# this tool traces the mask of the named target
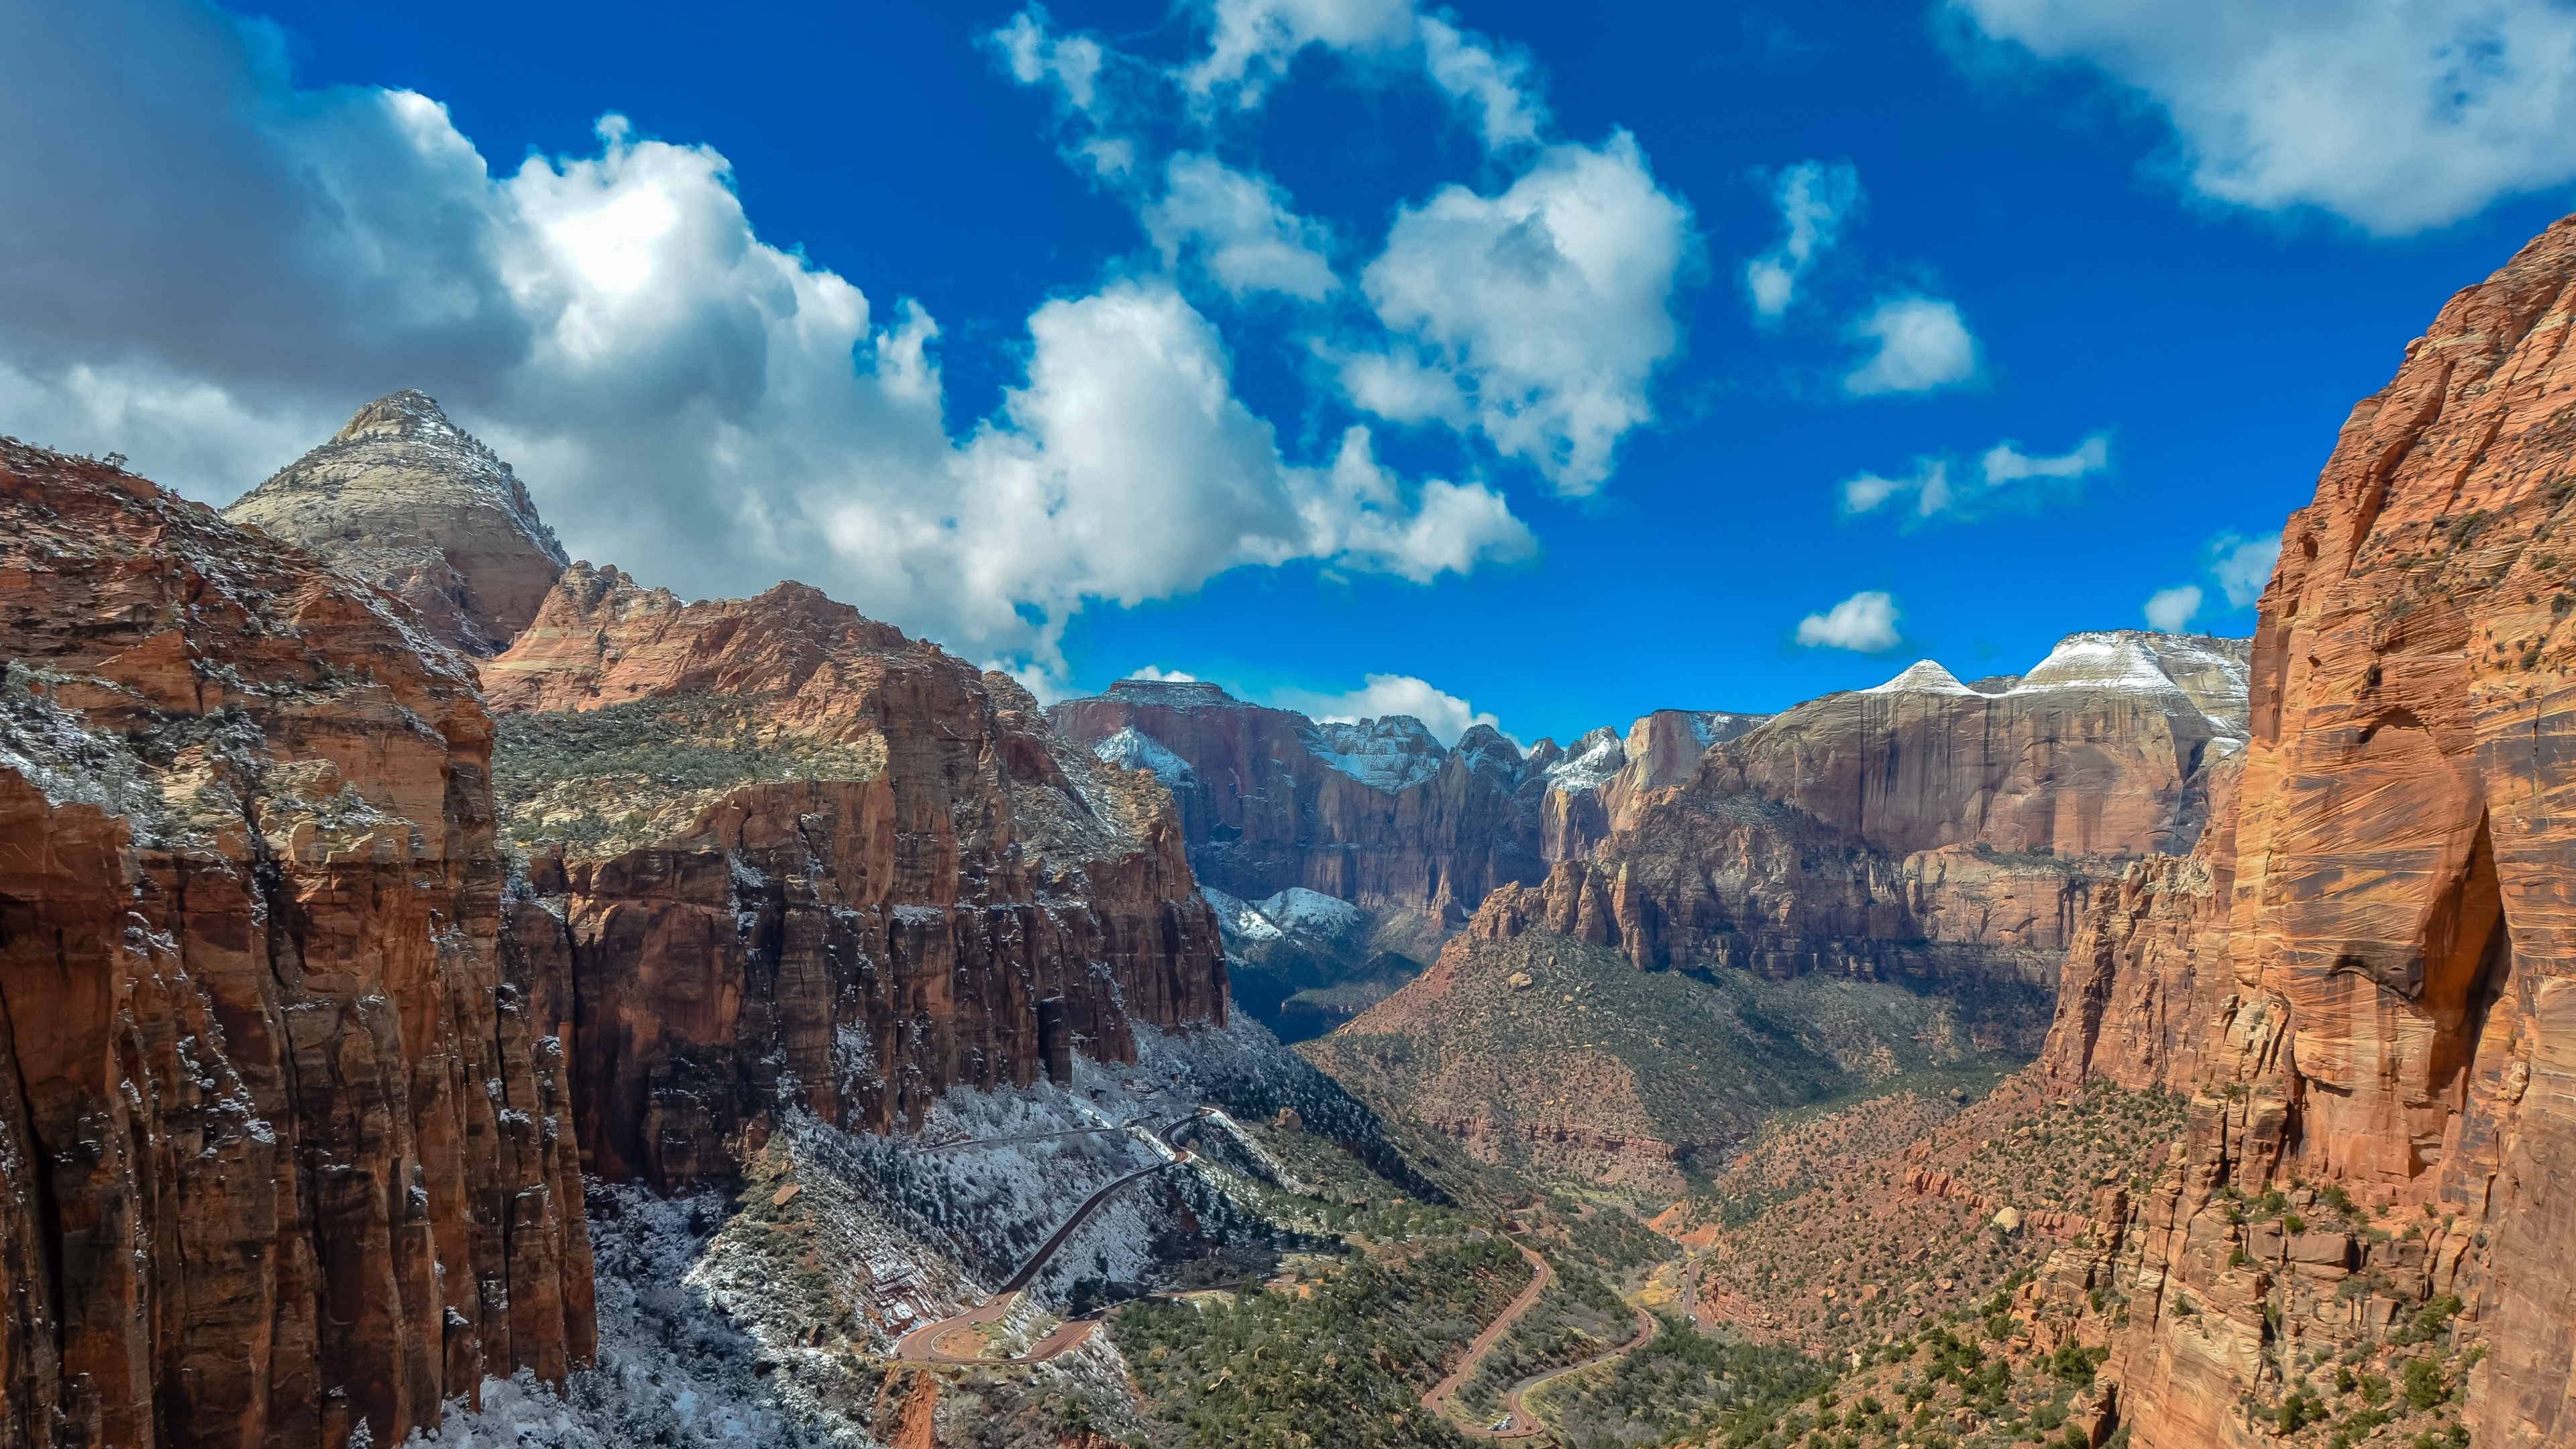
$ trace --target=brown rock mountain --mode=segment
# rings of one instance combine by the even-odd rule
[[[312,559],[132,476],[0,440],[0,879],[0,1440],[17,1445],[343,1445],[362,1426],[381,1444],[438,1421],[442,1401],[523,1367],[552,1380],[593,1351],[591,1275],[555,1008],[511,972],[500,929],[505,875],[489,802],[490,727],[465,664],[442,648],[421,652],[396,606]]]
[[[1537,793],[1526,789],[1520,752],[1490,727],[1472,728],[1447,750],[1409,716],[1347,724],[1318,723],[1299,713],[1246,704],[1207,684],[1122,679],[1104,695],[1061,702],[1047,712],[1064,736],[1121,765],[1153,769],[1175,796],[1198,879],[1222,891],[1253,901],[1298,886],[1375,909],[1408,908],[1459,921],[1499,883],[1536,878],[1545,868],[1538,850]]]
[[[1577,856],[1558,860],[1543,881],[1497,891],[1470,930],[1498,936],[1535,926],[1614,946],[1642,966],[1725,966],[1779,976],[1820,969],[1865,976],[1970,972],[2042,983],[2052,980],[2092,889],[2147,852],[2196,839],[2206,818],[2214,764],[2242,746],[2243,641],[2178,639],[2123,631],[2071,636],[2034,670],[1975,691],[1926,660],[1881,686],[1816,699],[1711,746],[1685,776],[1665,765],[1649,786],[1630,763],[1604,778],[1601,839]]]
[[[2560,808],[2576,798],[2569,664],[2576,661],[2576,560],[2556,540],[2576,519],[2576,350],[2576,217],[2554,225],[2494,276],[2452,298],[2386,389],[2353,409],[2310,505],[2291,517],[2254,646],[2251,730],[2232,834],[2214,829],[2190,860],[2144,862],[2083,928],[2045,1067],[2061,1091],[2082,1075],[2192,1089],[2189,1132],[2102,1267],[2129,1296],[2122,1323],[2108,1327],[2123,1418],[2141,1449],[2266,1443],[2295,1413],[2316,1440],[2363,1411],[2337,1385],[2372,1373],[2449,1396],[2477,1444],[2564,1445],[2576,1431],[2576,1257],[2567,1252],[2576,1186],[2576,961],[2570,936],[2576,841]],[[2342,1381],[2307,1369],[2324,1361],[2346,1364]]]
[[[567,560],[552,531],[540,522],[524,485],[491,450],[455,426],[425,393],[403,390],[362,408],[340,432],[224,509],[226,518],[304,547],[332,565],[411,603],[432,637],[475,656],[495,654],[530,620]]]
[[[601,1176],[672,1184],[730,1172],[738,1149],[786,1105],[856,1130],[909,1126],[949,1086],[1026,1085],[1062,1069],[1068,1053],[1134,1062],[1134,1028],[1224,1020],[1225,976],[1215,916],[1194,888],[1171,795],[1148,773],[1109,766],[1053,731],[1024,690],[793,583],[751,599],[685,603],[612,570],[573,564],[511,649],[484,667],[502,738],[495,767],[506,833],[537,856],[513,919],[531,971],[574,1003],[574,1090],[585,1160]]]

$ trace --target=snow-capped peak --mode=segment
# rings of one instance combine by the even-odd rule
[[[1966,687],[1951,672],[1935,661],[1923,658],[1884,683],[1861,692],[1870,694],[1925,693],[1976,697],[1976,692]]]
[[[1194,773],[1186,761],[1159,742],[1143,734],[1131,725],[1122,728],[1093,746],[1094,755],[1105,763],[1131,769],[1150,769],[1167,788],[1176,790],[1194,779]]]

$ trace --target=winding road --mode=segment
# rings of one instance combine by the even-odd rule
[[[1622,1356],[1647,1342],[1659,1328],[1658,1320],[1646,1308],[1635,1308],[1638,1330],[1630,1340],[1593,1357],[1523,1379],[1504,1392],[1505,1415],[1494,1424],[1464,1424],[1452,1418],[1451,1425],[1472,1438],[1500,1440],[1534,1437],[1546,1428],[1524,1405],[1524,1394],[1553,1381]],[[1538,1269],[1531,1284],[1472,1342],[1458,1367],[1421,1399],[1424,1409],[1443,1416],[1455,1395],[1475,1373],[1485,1355],[1534,1304],[1553,1281],[1553,1272],[1542,1256],[1518,1241],[1514,1243]],[[1685,1315],[1691,1314],[1692,1306],[1686,1285],[1684,1303]]]
[[[1166,1125],[1155,1134],[1175,1153],[1171,1158],[1116,1178],[1089,1196],[983,1306],[916,1328],[898,1340],[892,1356],[899,1360],[946,1364],[1032,1364],[1047,1361],[1081,1344],[1097,1327],[1096,1316],[1070,1319],[1031,1345],[1025,1354],[1008,1358],[948,1355],[940,1346],[953,1334],[1005,1319],[1021,1294],[1060,1248],[1095,1210],[1127,1185],[1190,1161],[1192,1154],[1175,1146],[1178,1131],[1197,1120],[1193,1115]]]

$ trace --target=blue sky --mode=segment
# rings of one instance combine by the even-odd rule
[[[0,5],[0,187],[32,203],[0,218],[0,432],[98,452],[220,503],[388,389],[423,386],[513,460],[570,548],[693,594],[748,592],[790,574],[1058,693],[1154,666],[1323,713],[1413,709],[1445,734],[1484,714],[1526,742],[1671,706],[1770,710],[1936,656],[1963,676],[2023,669],[2067,631],[2148,623],[2247,633],[2266,540],[2302,502],[2351,403],[2381,385],[2437,308],[2565,210],[2576,157],[2575,13],[2558,0],[2336,6],[1995,0],[1777,7],[1202,0],[1182,4],[657,6]]]

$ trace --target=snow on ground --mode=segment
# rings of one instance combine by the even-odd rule
[[[1231,943],[1255,943],[1279,939],[1285,933],[1259,909],[1228,893],[1202,884],[1199,891],[1217,914],[1221,933]]]
[[[1382,791],[1395,792],[1426,782],[1438,774],[1447,753],[1417,718],[1402,715],[1351,722],[1318,722],[1307,726],[1304,742],[1311,753],[1329,767]]]
[[[1968,688],[1936,661],[1925,659],[1917,662],[1884,683],[1860,692],[1870,694],[1927,693],[1978,697],[1975,691]]]
[[[1303,936],[1327,943],[1341,941],[1363,928],[1365,918],[1359,908],[1347,901],[1302,887],[1290,887],[1264,900],[1259,907],[1261,914],[1286,934]]]
[[[1076,1059],[1073,1087],[951,1091],[933,1109],[919,1139],[850,1134],[803,1113],[785,1112],[733,1196],[712,1190],[664,1199],[638,1187],[591,1184],[591,1231],[597,1265],[600,1359],[557,1391],[530,1378],[487,1381],[479,1412],[454,1401],[441,1428],[413,1441],[446,1449],[600,1449],[637,1444],[750,1449],[876,1449],[864,1427],[883,1376],[881,1356],[908,1330],[982,1303],[1095,1189],[1160,1157],[1142,1137],[1215,1102],[1256,1118],[1293,1106],[1318,1130],[1356,1140],[1374,1131],[1373,1118],[1256,1022],[1238,1015],[1226,1028],[1167,1034],[1139,1026],[1137,1065]],[[1156,1247],[1248,1232],[1265,1241],[1263,1168],[1221,1128],[1194,1122],[1202,1150],[1188,1163],[1124,1187],[1075,1233],[1014,1312],[1000,1341],[1013,1352],[1057,1322],[1078,1279],[1154,1285],[1169,1269]],[[1124,1363],[1104,1333],[1077,1350],[1004,1378],[956,1386],[999,1415],[1038,1396],[1085,1398],[1114,1433],[1141,1427]],[[1217,1159],[1239,1159],[1249,1178]]]
[[[1093,754],[1102,762],[1130,769],[1150,769],[1168,789],[1178,790],[1195,779],[1194,772],[1187,762],[1166,746],[1137,730],[1131,724],[1093,745]]]
[[[1566,754],[1543,771],[1553,788],[1570,793],[1581,793],[1597,789],[1617,775],[1626,763],[1625,749],[1617,732],[1605,726],[1584,734]]]

